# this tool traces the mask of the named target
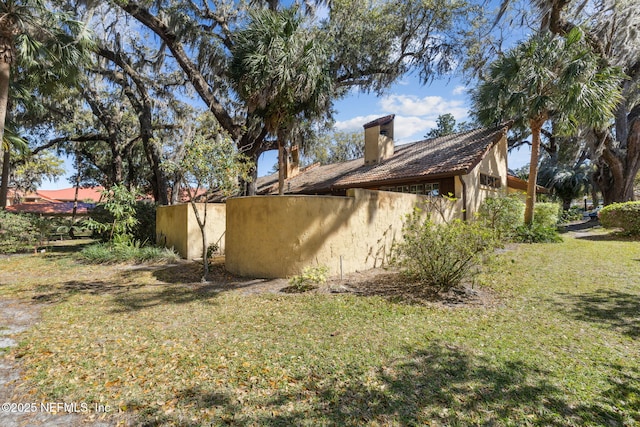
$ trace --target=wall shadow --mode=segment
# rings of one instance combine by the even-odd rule
[[[420,350],[407,352],[405,356],[391,360],[375,369],[375,375],[364,382],[362,372],[348,372],[328,378],[311,375],[301,378],[302,384],[298,387],[257,398],[219,390],[213,384],[183,390],[175,395],[176,407],[194,406],[198,409],[211,409],[218,415],[212,424],[253,425],[328,425],[345,426],[368,425],[390,425],[409,426],[431,424],[437,425],[503,425],[509,421],[531,425],[559,426],[591,424],[596,425],[623,425],[623,416],[617,409],[614,401],[623,395],[635,392],[638,388],[628,384],[637,377],[630,377],[593,405],[581,405],[567,400],[561,390],[545,380],[545,370],[517,361],[499,363],[487,357],[474,355],[453,346],[436,342]],[[181,425],[184,415],[160,414],[156,411],[139,414],[136,421],[140,426]]]
[[[640,297],[636,294],[622,292],[614,290],[601,289],[591,293],[577,295],[560,293],[563,299],[558,308],[578,320],[593,323],[604,326],[634,338],[640,337],[640,319],[638,315],[640,311]]]

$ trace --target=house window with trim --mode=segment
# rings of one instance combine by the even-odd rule
[[[480,183],[481,185],[497,189],[501,187],[501,181],[499,177],[496,177],[480,173]]]
[[[435,196],[439,196],[439,183],[428,183],[426,184],[400,185],[398,186],[389,186],[381,187],[380,190],[384,191],[388,191],[406,193],[421,195]]]

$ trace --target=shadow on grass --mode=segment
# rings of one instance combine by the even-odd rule
[[[597,229],[601,229],[600,223],[598,219],[592,219],[594,218],[586,220],[578,221],[568,224],[562,226],[560,230],[561,233],[581,231],[582,232],[587,231],[591,231]]]
[[[620,378],[620,387],[601,399],[594,399],[597,404],[583,404],[568,401],[561,390],[546,381],[546,371],[519,361],[502,363],[480,356],[475,356],[452,346],[434,343],[424,349],[411,352],[404,357],[390,361],[370,375],[365,375],[356,369],[329,377],[308,375],[297,384],[290,384],[288,389],[253,398],[243,390],[236,395],[226,390],[216,390],[214,385],[186,389],[176,394],[176,409],[191,406],[190,415],[208,411],[214,414],[213,423],[229,423],[235,425],[328,425],[345,426],[368,425],[398,425],[402,426],[425,425],[536,425],[555,426],[578,425],[623,425],[624,417],[615,405],[615,400],[625,393],[633,393],[636,388],[625,389],[633,378]],[[139,414],[138,424],[148,426],[173,425],[200,425],[186,414],[169,414],[151,409]],[[194,424],[183,423],[190,418]]]
[[[597,241],[614,241],[629,242],[640,241],[640,238],[626,235],[619,232],[611,232],[606,234],[589,234],[582,236],[576,234],[575,238],[580,240]]]
[[[214,286],[209,286],[205,285],[201,287],[173,285],[171,286],[163,286],[156,288],[149,288],[148,286],[136,292],[130,292],[115,294],[113,300],[117,307],[111,312],[116,313],[121,313],[141,310],[164,305],[175,305],[186,304],[198,301],[213,304],[213,300],[221,291]]]
[[[558,294],[564,299],[560,305],[562,309],[569,315],[579,320],[595,323],[608,327],[631,337],[636,338],[640,337],[640,299],[640,295],[605,289],[601,289],[591,293],[575,295],[569,294]]]

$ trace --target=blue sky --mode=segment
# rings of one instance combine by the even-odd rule
[[[363,132],[364,124],[379,117],[395,113],[394,131],[395,141],[398,145],[421,140],[428,131],[436,126],[436,120],[440,114],[452,113],[458,123],[469,120],[470,101],[467,89],[458,78],[449,78],[437,80],[429,85],[421,85],[414,76],[408,76],[390,88],[383,97],[354,91],[347,97],[336,103],[335,130]],[[526,148],[509,154],[508,163],[509,168],[515,169],[529,163],[530,150]],[[271,151],[263,154],[259,160],[259,176],[266,175],[277,161],[277,151]]]

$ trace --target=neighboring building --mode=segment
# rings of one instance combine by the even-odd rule
[[[72,216],[74,201],[76,198],[76,188],[67,188],[58,190],[40,190],[22,195],[14,195],[13,199],[19,199],[21,203],[15,203],[6,207],[7,211],[17,213],[27,213],[45,216]],[[102,187],[89,187],[87,188],[79,188],[77,197],[78,203],[75,215],[86,216],[93,207],[101,198]]]
[[[72,216],[74,202],[32,202],[30,203],[21,203],[8,206],[6,208],[7,212],[18,213],[25,213],[43,216]],[[87,216],[95,205],[90,203],[78,202],[76,211],[76,215],[81,216]]]
[[[493,194],[506,194],[508,185],[507,176],[507,147],[506,134],[509,128],[509,123],[486,129],[478,129],[397,146],[393,144],[394,126],[394,114],[364,124],[365,149],[363,158],[341,163],[325,165],[314,165],[301,169],[297,165],[297,155],[285,158],[285,194],[330,195],[345,195],[348,189],[357,188],[427,195],[450,195],[459,200],[458,214],[464,219],[477,209],[486,196]],[[278,194],[278,178],[276,174],[260,178],[257,182],[257,195]]]
[[[58,190],[38,190],[32,193],[28,193],[22,197],[22,203],[39,202],[72,202],[77,199],[75,198],[76,189],[72,187]],[[101,192],[105,189],[102,187],[88,187],[86,188],[79,188],[78,193],[77,200],[88,203],[97,203],[100,199],[102,195]]]

